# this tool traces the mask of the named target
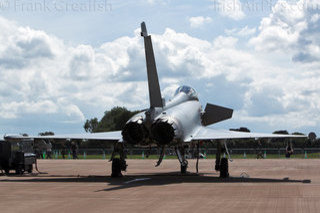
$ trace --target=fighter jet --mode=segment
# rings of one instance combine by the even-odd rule
[[[126,145],[141,146],[155,145],[161,149],[161,153],[156,166],[161,164],[166,148],[173,147],[181,166],[181,173],[186,173],[188,165],[186,157],[186,149],[192,144],[196,144],[199,148],[199,142],[217,142],[217,151],[215,165],[215,169],[220,172],[220,176],[224,178],[229,177],[228,164],[228,159],[221,155],[225,153],[229,154],[226,141],[230,139],[259,138],[278,138],[301,137],[292,135],[281,135],[257,133],[247,133],[224,130],[216,130],[207,126],[232,118],[233,109],[207,103],[204,110],[200,104],[196,90],[189,86],[184,85],[177,88],[172,99],[166,103],[162,97],[158,77],[151,37],[147,32],[146,26],[144,22],[141,23],[141,35],[144,40],[145,53],[150,105],[148,109],[137,114],[127,121],[122,131],[86,134],[58,135],[52,136],[32,137],[38,139],[68,139],[99,140],[111,142],[115,142],[114,149],[111,159],[112,161],[112,177],[122,176],[121,171],[126,170],[127,166],[124,152]],[[121,157],[115,158],[117,152]]]

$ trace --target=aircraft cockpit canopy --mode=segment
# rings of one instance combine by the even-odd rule
[[[196,91],[191,87],[189,86],[184,86],[186,85],[182,86],[181,86],[175,91],[174,96],[175,96],[180,93],[185,93],[188,97],[189,95],[189,98],[194,100],[194,99],[198,100],[198,96]]]

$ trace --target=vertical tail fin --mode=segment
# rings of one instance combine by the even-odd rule
[[[141,36],[144,37],[145,52],[146,60],[147,73],[148,79],[149,95],[150,103],[150,107],[163,107],[163,105],[160,88],[159,83],[156,66],[153,49],[151,37],[147,32],[146,26],[144,22],[142,22],[141,25]]]

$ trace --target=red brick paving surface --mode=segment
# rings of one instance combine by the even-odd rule
[[[320,160],[310,159],[263,159],[259,160],[251,159],[237,159],[229,164],[231,178],[223,180],[219,178],[219,174],[212,170],[213,166],[213,160],[200,160],[200,175],[195,175],[195,160],[189,160],[189,174],[183,176],[179,174],[180,167],[177,160],[164,160],[161,166],[154,168],[156,160],[128,160],[129,166],[124,178],[109,178],[111,164],[105,160],[39,160],[39,169],[47,174],[35,174],[20,176],[0,176],[0,212],[114,212],[225,212],[316,212],[320,212]]]

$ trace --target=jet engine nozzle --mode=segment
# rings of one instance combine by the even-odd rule
[[[159,144],[163,145],[170,144],[174,139],[177,136],[178,128],[177,122],[173,119],[169,117],[165,116],[158,119],[152,124],[151,128],[151,132],[153,137]]]
[[[128,142],[130,144],[135,145],[143,142],[147,136],[148,132],[146,129],[146,128],[143,123],[143,119],[141,118],[137,118],[139,119],[131,119],[131,120],[127,122],[122,131],[122,134],[124,141]]]

